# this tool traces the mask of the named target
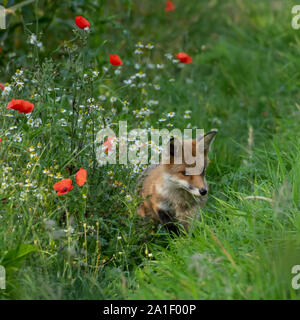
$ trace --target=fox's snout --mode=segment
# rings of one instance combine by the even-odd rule
[[[207,189],[205,188],[200,188],[199,191],[200,195],[205,196],[207,193]]]
[[[208,191],[209,190],[205,187],[201,187],[199,188],[195,186],[189,185],[189,190],[186,191],[188,191],[192,194],[196,196],[203,196],[203,197],[207,195]]]
[[[197,197],[206,196],[208,192],[208,189],[206,180],[204,176],[190,176],[184,177],[179,175],[175,175],[165,174],[164,177],[164,184],[165,186],[169,186],[171,187],[167,189],[172,189],[172,184],[174,189],[181,189],[185,190],[193,195]]]

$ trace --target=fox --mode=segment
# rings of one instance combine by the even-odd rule
[[[182,140],[180,147],[182,150],[181,164],[175,161],[175,138],[170,139],[169,146],[170,161],[166,164],[161,161],[158,165],[152,165],[147,168],[140,180],[140,195],[143,200],[138,207],[138,215],[146,219],[151,220],[166,227],[169,232],[179,234],[179,230],[178,225],[182,225],[184,229],[188,232],[191,221],[195,216],[199,207],[203,208],[208,198],[208,192],[209,188],[206,178],[206,169],[209,163],[208,154],[213,141],[217,133],[217,130],[212,130],[198,139]],[[203,158],[201,160],[202,165],[197,175],[187,175],[187,169],[194,166],[187,163],[184,151],[185,144],[190,146],[193,154]],[[204,151],[199,155],[196,154],[197,146],[201,141]]]

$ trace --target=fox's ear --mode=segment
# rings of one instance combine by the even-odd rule
[[[207,155],[210,149],[210,147],[218,131],[217,129],[214,129],[212,130],[199,139],[200,140],[204,139],[204,149],[205,155]]]
[[[207,153],[210,149],[210,147],[218,131],[219,130],[215,129],[213,130],[208,133],[204,135],[204,148],[206,152],[207,150]]]

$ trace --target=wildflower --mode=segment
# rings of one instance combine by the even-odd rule
[[[61,179],[62,177],[62,175],[59,171],[55,176],[54,178],[57,179]]]
[[[76,18],[75,16],[75,24],[76,24],[78,28],[83,29],[90,28],[90,22],[88,20],[81,16],[77,16]]]
[[[108,152],[113,150],[113,141],[117,138],[114,136],[110,136],[112,137],[108,137],[106,141],[104,143],[105,148],[104,152],[107,153],[108,153]]]
[[[0,89],[3,91],[5,89],[5,85],[2,83],[0,83]]]
[[[141,71],[135,74],[135,76],[139,78],[145,78],[146,76],[146,74]]]
[[[11,109],[18,110],[19,113],[23,113],[27,114],[32,112],[34,108],[34,105],[31,103],[27,101],[23,100],[18,100],[12,99],[10,103],[7,105],[7,109]]]
[[[94,78],[95,76],[95,78],[98,77],[99,73],[100,72],[96,70],[92,72]]]
[[[172,54],[168,53],[166,53],[165,56],[168,60],[172,60],[173,56]]]
[[[33,33],[33,35],[32,33],[28,42],[29,43],[33,45],[35,45],[40,48],[41,48],[43,44],[41,43],[43,42],[38,42],[36,34]]]
[[[24,86],[24,82],[22,81],[17,80],[16,83],[16,85],[19,89],[20,91]]]
[[[105,95],[101,95],[97,98],[99,98],[99,100],[104,101],[106,100],[106,96]]]
[[[110,54],[109,57],[109,61],[112,65],[116,66],[123,65],[123,63],[119,56],[115,54]]]
[[[17,136],[14,140],[16,142],[22,142],[22,140],[23,140],[21,136]]]
[[[86,180],[87,176],[87,171],[85,169],[81,168],[80,169],[76,174],[76,181],[77,185],[81,187],[82,186],[84,185],[87,179]]]
[[[132,80],[130,79],[122,81],[125,83],[123,84],[131,84],[132,82]]]
[[[28,149],[28,152],[34,152],[35,150],[34,146],[30,146]]]
[[[155,67],[155,65],[151,63],[148,63],[147,66],[147,68],[152,69],[156,68]]]
[[[136,45],[137,48],[143,48],[144,46],[140,40]]]
[[[18,76],[22,76],[24,72],[21,68],[21,70],[19,69],[17,69],[15,74]]]
[[[164,118],[162,118],[157,121],[162,122],[166,121],[166,119]]]
[[[37,36],[35,34],[31,34],[29,41],[30,44],[35,44],[37,41]]]
[[[145,47],[145,48],[150,49],[150,50],[154,48],[154,47],[155,46],[150,43],[148,43]]]
[[[166,4],[165,11],[168,12],[174,11],[176,8],[173,2],[168,0],[166,2]]]
[[[190,110],[186,110],[184,116],[185,119],[190,119],[191,117],[191,111]]]
[[[183,63],[188,64],[192,62],[193,60],[193,58],[189,56],[189,55],[184,52],[179,52],[179,53],[175,55],[180,62]]]
[[[66,229],[64,229],[65,234],[66,233],[70,233],[71,235],[74,231],[74,228],[70,226]]]
[[[2,95],[4,96],[9,94],[12,89],[10,85],[5,85],[5,87],[3,89]]]
[[[63,195],[67,193],[73,189],[72,180],[70,179],[65,179],[57,183],[53,186],[54,190],[58,191],[57,195]]]
[[[175,112],[170,112],[166,115],[170,118],[171,118],[175,116]]]
[[[159,104],[159,101],[153,100],[150,100],[146,103],[150,106],[157,105]]]
[[[141,54],[144,52],[142,50],[138,48],[139,49],[137,49],[133,52],[136,54]]]

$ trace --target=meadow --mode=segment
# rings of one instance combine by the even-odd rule
[[[6,290],[0,290],[0,299],[299,299],[299,292],[292,287],[292,267],[300,264],[300,105],[299,101],[300,71],[300,30],[293,30],[291,9],[298,1],[274,0],[174,0],[168,11],[164,0],[129,0],[25,1],[5,0],[0,3],[7,8],[16,8],[7,12],[7,28],[0,31],[0,195],[0,264],[6,268]],[[140,198],[136,191],[137,179],[145,168],[144,164],[104,165],[97,160],[97,132],[105,126],[117,131],[119,120],[127,121],[128,128],[167,129],[202,128],[206,131],[217,127],[218,133],[211,152],[207,176],[210,188],[209,201],[188,233],[173,237],[163,228],[142,222],[136,213]],[[22,99],[34,105],[32,112],[23,113],[7,108],[12,99]],[[90,28],[81,28],[74,22],[77,16],[84,16],[90,22]],[[72,179],[72,185],[63,186],[61,195],[52,187],[64,179]],[[185,51],[192,59],[192,63],[184,63],[175,55]],[[77,173],[82,168],[87,171],[87,178],[79,182]],[[111,63],[110,54],[118,55],[123,64],[118,59]],[[138,148],[138,140],[132,139],[133,148]]]

